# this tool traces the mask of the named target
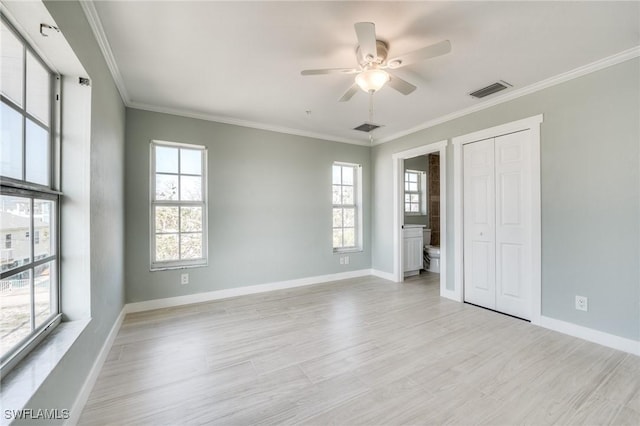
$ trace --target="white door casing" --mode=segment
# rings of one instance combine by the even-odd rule
[[[454,237],[454,286],[450,293],[452,300],[465,301],[464,272],[465,268],[464,245],[465,226],[464,219],[464,184],[463,171],[464,163],[463,150],[466,145],[489,139],[496,139],[502,136],[528,130],[528,150],[523,153],[522,164],[526,169],[526,174],[518,179],[514,176],[508,176],[508,161],[496,166],[506,174],[500,177],[503,183],[496,181],[496,189],[508,191],[520,191],[514,181],[518,181],[523,185],[521,193],[523,200],[521,213],[512,205],[504,205],[498,214],[504,216],[496,220],[496,238],[503,238],[495,244],[502,244],[500,256],[511,258],[506,260],[507,264],[515,263],[511,259],[521,260],[522,264],[515,268],[496,270],[496,292],[500,292],[500,297],[496,297],[496,306],[499,302],[508,313],[511,308],[526,312],[523,306],[514,308],[509,305],[528,305],[528,314],[517,314],[529,318],[533,324],[541,324],[541,211],[540,188],[540,126],[543,121],[543,114],[511,122],[452,138],[453,147]],[[514,243],[512,238],[520,226],[515,224],[520,219],[523,227],[528,227],[528,232],[521,233],[521,237],[530,240],[524,250],[516,248],[519,243]],[[509,281],[508,286],[503,285],[502,277],[507,275],[523,278]],[[517,153],[504,152],[505,160]],[[516,220],[513,219],[515,212],[524,215]],[[496,245],[496,255],[500,248]],[[498,158],[495,163],[502,161]]]

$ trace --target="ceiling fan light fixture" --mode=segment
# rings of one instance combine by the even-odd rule
[[[389,74],[383,70],[377,69],[371,69],[362,72],[355,77],[355,81],[358,86],[364,91],[368,93],[371,92],[375,92],[382,88],[390,79]]]

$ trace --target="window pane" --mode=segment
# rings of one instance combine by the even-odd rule
[[[173,207],[157,206],[155,212],[155,229],[156,233],[173,233],[178,232],[179,212],[179,207]]]
[[[22,150],[23,128],[21,114],[8,106],[4,103],[1,103],[0,111],[1,115],[0,154],[0,174],[3,176],[22,180],[22,161],[23,155]]]
[[[411,195],[409,194],[405,194],[405,202],[410,202],[411,200]]]
[[[50,75],[46,68],[28,51],[26,64],[27,68],[26,95],[26,110],[31,114],[40,120],[46,125],[49,125],[51,92],[50,94]]]
[[[334,185],[338,185],[342,183],[341,176],[341,167],[336,165],[335,164],[332,168],[332,181]]]
[[[411,204],[409,203],[405,203],[405,212],[410,212],[411,210]]]
[[[413,173],[409,173],[409,182],[417,182],[417,174]]]
[[[156,200],[178,200],[178,175],[156,175]]]
[[[202,231],[202,207],[181,207],[181,232],[197,232]]]
[[[202,258],[202,233],[195,233],[193,234],[181,234],[181,259],[197,259]]]
[[[411,212],[419,212],[419,208],[418,204],[411,204]]]
[[[52,304],[52,286],[55,285],[56,280],[55,273],[55,262],[49,262],[34,268],[34,296],[35,318],[35,327],[37,327],[46,321],[51,316],[54,311]]]
[[[338,248],[342,247],[342,232],[343,232],[341,228],[337,228],[339,229],[333,229],[333,246],[334,248]]]
[[[24,62],[24,49],[22,43],[4,23],[2,23],[0,37],[0,92],[22,107],[23,103],[23,82],[24,74],[23,70]]]
[[[49,135],[47,131],[27,118],[26,131],[26,180],[30,182],[37,183],[43,185],[48,186],[50,173],[49,164]]]
[[[343,198],[342,200],[343,204],[352,205],[354,204],[354,198],[353,187],[342,187],[342,192]]]
[[[345,208],[344,211],[344,226],[347,227],[354,227],[355,225],[355,209],[353,208]]]
[[[0,244],[1,266],[2,271],[8,270],[29,263],[31,258],[30,227],[30,216],[31,212],[30,205],[31,203],[29,198],[8,196],[2,195],[0,198]]]
[[[180,199],[184,201],[202,201],[202,177],[184,176],[180,176]]]
[[[346,167],[342,167],[342,181],[343,185],[353,185],[354,179],[354,168],[352,167],[344,166]]]
[[[354,228],[345,228],[344,231],[344,247],[354,247],[355,245],[355,232]]]
[[[178,174],[178,149],[176,148],[159,146],[155,146],[156,162],[156,173],[171,173]]]
[[[34,202],[34,260],[38,260],[55,254],[55,241],[52,237],[55,225],[55,216],[54,218],[55,205],[52,200],[45,200],[35,199]]]
[[[340,208],[333,208],[333,227],[342,227],[342,209]]]
[[[413,203],[418,203],[419,201],[419,195],[417,194],[411,194],[410,197],[411,199],[409,200]]]
[[[179,260],[179,240],[177,234],[160,234],[156,236],[156,261],[162,261]]]
[[[418,187],[417,183],[412,183],[414,182],[410,183],[409,184],[409,191],[413,192],[417,192],[418,191]]]
[[[0,281],[0,337],[0,352],[3,355],[31,333],[31,287],[30,283],[31,271],[29,270],[12,276]]]
[[[202,151],[198,150],[180,149],[180,173],[199,175],[201,175],[202,165]]]
[[[339,185],[333,185],[332,192],[333,205],[337,205],[342,204],[341,195],[341,186]]]
[[[405,191],[409,191],[409,183],[407,182],[405,182]]]

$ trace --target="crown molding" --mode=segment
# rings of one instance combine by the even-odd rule
[[[126,105],[131,108],[160,113],[162,113],[184,117],[198,119],[239,126],[299,136],[337,142],[365,146],[370,146],[370,142],[353,139],[343,138],[332,135],[307,131],[303,130],[257,122],[210,114],[187,111],[180,109],[176,109],[135,102],[130,102]]]
[[[114,57],[93,0],[81,0],[80,3],[104,57],[123,102],[127,107],[156,112],[258,129],[363,146],[373,146],[383,144],[414,133],[521,97],[591,73],[612,66],[640,56],[640,46],[636,46],[616,54],[541,81],[469,107],[444,115],[408,129],[376,140],[372,142],[340,137],[328,134],[312,132],[281,126],[203,113],[198,113],[184,110],[145,104],[131,101],[122,77]]]
[[[489,108],[497,105],[568,81],[626,61],[640,56],[640,46],[634,47],[613,55],[541,81],[510,92],[479,104],[427,121],[417,126],[411,128],[380,139],[375,141],[372,145],[380,145],[434,126]]]
[[[83,0],[79,2],[91,28],[102,53],[116,86],[125,105],[130,104],[130,98],[125,85],[108,40],[97,11],[94,4],[93,0]]]

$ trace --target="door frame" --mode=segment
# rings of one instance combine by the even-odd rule
[[[439,152],[440,182],[440,230],[441,234],[440,243],[440,293],[442,297],[446,292],[446,246],[446,198],[446,155],[447,139],[392,154],[393,167],[394,209],[393,221],[394,225],[393,242],[394,264],[394,282],[404,282],[403,262],[404,258],[402,239],[402,231],[404,223],[404,203],[403,199],[404,189],[404,160],[418,156]]]
[[[454,251],[455,264],[454,285],[454,299],[460,302],[464,302],[464,275],[463,234],[464,230],[463,213],[463,145],[515,132],[530,130],[531,156],[531,241],[532,247],[531,268],[532,274],[531,281],[532,289],[531,294],[532,300],[531,323],[540,325],[541,309],[541,206],[540,183],[540,126],[543,121],[543,114],[538,115],[482,130],[452,138],[454,150],[453,158],[454,166]]]

